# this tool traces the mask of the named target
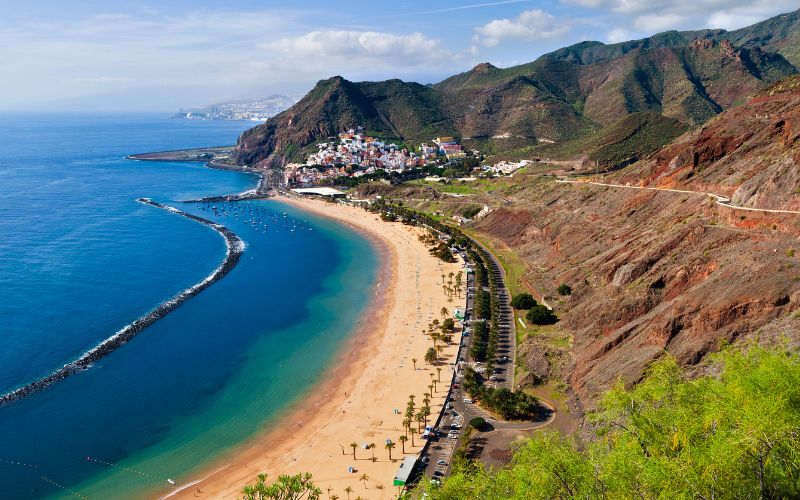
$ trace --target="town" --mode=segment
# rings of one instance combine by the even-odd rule
[[[480,165],[484,157],[479,150],[465,150],[453,137],[445,136],[432,139],[430,143],[421,143],[415,149],[368,135],[361,126],[339,134],[337,138],[317,144],[317,152],[310,154],[304,163],[289,163],[284,170],[285,186],[300,187],[337,184],[346,181],[350,184],[357,183],[359,179],[370,180],[377,178],[395,178],[406,179],[441,173],[433,170],[456,166],[461,174],[471,173],[471,169],[477,170],[478,174],[509,175],[528,164],[527,159],[517,163],[501,162],[493,166]],[[472,180],[476,177],[465,177]]]

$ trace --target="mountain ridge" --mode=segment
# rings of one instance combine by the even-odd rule
[[[733,31],[703,30],[692,32],[665,32],[645,39],[609,45],[586,41],[544,55],[529,63],[504,69],[486,62],[430,86],[394,79],[376,82],[351,82],[339,76],[322,80],[297,104],[241,136],[234,156],[237,163],[276,168],[301,159],[311,145],[350,127],[363,126],[371,133],[411,142],[428,140],[441,134],[490,142],[492,150],[503,152],[544,139],[558,143],[584,137],[632,113],[653,112],[695,127],[743,100],[748,96],[798,71],[782,52],[793,58],[800,45],[800,10]]]

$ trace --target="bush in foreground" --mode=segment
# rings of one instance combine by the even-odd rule
[[[512,307],[516,309],[527,310],[537,305],[536,301],[531,294],[527,293],[521,293],[513,296],[511,303]]]
[[[431,499],[574,498],[799,498],[800,491],[800,362],[796,354],[751,347],[745,351],[727,350],[713,359],[722,367],[719,375],[686,380],[675,360],[668,356],[652,364],[642,382],[628,391],[621,382],[605,394],[599,411],[589,416],[596,429],[595,440],[580,447],[574,440],[554,432],[540,434],[527,441],[515,452],[511,467],[491,473],[474,464],[458,471],[438,488],[426,485]]]

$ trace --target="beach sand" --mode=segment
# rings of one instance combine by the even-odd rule
[[[409,395],[413,394],[418,409],[433,377],[439,378],[436,367],[424,363],[424,354],[433,343],[423,332],[432,319],[443,320],[440,311],[444,306],[451,312],[464,304],[463,293],[449,302],[442,286],[442,275],[463,270],[463,263],[448,264],[432,256],[418,237],[424,230],[397,223],[382,222],[378,216],[358,208],[305,199],[284,201],[350,225],[368,235],[382,251],[384,263],[374,301],[358,330],[344,348],[334,366],[323,374],[323,381],[268,429],[218,461],[204,473],[197,474],[204,480],[183,487],[172,498],[240,498],[242,486],[255,482],[257,474],[265,473],[272,482],[281,474],[311,473],[315,484],[322,488],[325,499],[330,494],[347,499],[346,487],[352,488],[351,496],[366,499],[396,498],[399,490],[391,484],[404,456],[418,455],[425,441],[416,436],[414,446],[407,442],[404,455],[398,437],[404,434],[402,422]],[[442,352],[441,381],[431,399],[431,420],[435,419],[444,404],[460,336],[454,335],[454,342]],[[388,438],[395,443],[391,462],[384,444]],[[375,443],[374,455],[377,460],[372,461],[373,450],[364,449],[363,444]],[[359,444],[353,459],[352,441]],[[360,480],[364,473],[370,479]],[[357,472],[347,473],[352,466]],[[412,359],[417,358],[415,370]]]

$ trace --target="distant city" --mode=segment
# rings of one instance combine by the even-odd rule
[[[273,95],[265,98],[245,99],[190,109],[181,109],[178,113],[171,115],[171,118],[199,120],[240,120],[263,121],[291,107],[299,99],[282,95]]]

